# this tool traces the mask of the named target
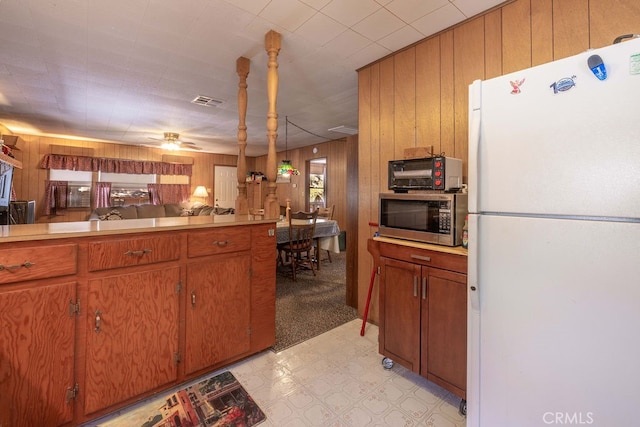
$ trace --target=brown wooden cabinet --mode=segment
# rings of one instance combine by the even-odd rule
[[[84,413],[88,415],[176,381],[178,376],[179,346],[178,336],[179,314],[178,288],[180,281],[180,267],[156,267],[137,272],[113,275],[89,281],[87,299],[84,312],[86,341],[86,376],[84,384]]]
[[[60,279],[47,283],[26,283],[26,287],[0,287],[0,397],[0,426],[24,427],[41,426],[58,426],[71,422],[74,414],[73,393],[75,387],[74,364],[75,317],[70,312],[70,304],[76,301],[76,281]]]
[[[0,419],[0,426],[63,426],[78,425],[267,348],[275,342],[275,270],[276,248],[274,223],[223,218],[225,225],[208,227],[198,218],[193,227],[171,225],[168,231],[108,233],[70,238],[0,242]]]
[[[415,247],[380,242],[380,306],[379,345],[381,354],[450,391],[466,400],[466,256]]]

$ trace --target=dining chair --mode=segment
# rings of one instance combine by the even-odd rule
[[[335,205],[331,205],[330,207],[318,207],[317,211],[318,213],[318,218],[322,218],[332,220],[334,211]],[[317,252],[317,256],[318,268],[320,268],[321,255],[320,242],[317,238],[315,244]],[[327,255],[327,259],[332,262],[330,250],[326,250]]]
[[[318,211],[307,212],[299,211],[294,213],[290,213],[289,220],[289,241],[277,245],[278,252],[280,255],[280,261],[284,266],[285,260],[281,258],[283,254],[290,263],[292,272],[292,277],[295,282],[297,270],[303,267],[311,268],[314,277],[316,274],[313,256],[315,227],[318,214]]]

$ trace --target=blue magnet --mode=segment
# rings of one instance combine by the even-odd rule
[[[600,56],[598,55],[593,55],[588,58],[588,65],[591,70],[596,77],[600,80],[605,80],[607,77],[607,73],[606,68]]]

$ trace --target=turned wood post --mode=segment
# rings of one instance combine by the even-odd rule
[[[247,128],[245,120],[246,116],[248,95],[247,94],[247,85],[246,81],[250,68],[250,59],[243,57],[238,57],[236,64],[236,70],[239,77],[238,92],[238,104],[239,122],[237,136],[238,140],[239,152],[237,163],[237,167],[238,195],[235,204],[235,214],[248,214],[248,206],[246,178],[247,172],[245,151],[247,143]]]
[[[280,207],[276,192],[277,186],[276,182],[277,174],[276,149],[277,130],[278,126],[276,106],[278,87],[278,75],[277,71],[278,65],[277,58],[281,45],[281,35],[272,30],[265,34],[265,49],[269,56],[267,76],[267,86],[268,104],[267,125],[268,149],[266,172],[268,183],[267,185],[268,193],[265,200],[265,218],[279,218]]]

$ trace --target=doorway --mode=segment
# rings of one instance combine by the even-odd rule
[[[237,167],[233,166],[220,166],[216,165],[214,168],[214,205],[225,208],[235,207],[235,202],[237,198],[238,194]]]
[[[308,161],[308,175],[306,180],[307,196],[307,210],[312,211],[322,207],[326,207],[328,206],[326,198],[327,198],[327,158],[316,158]]]

